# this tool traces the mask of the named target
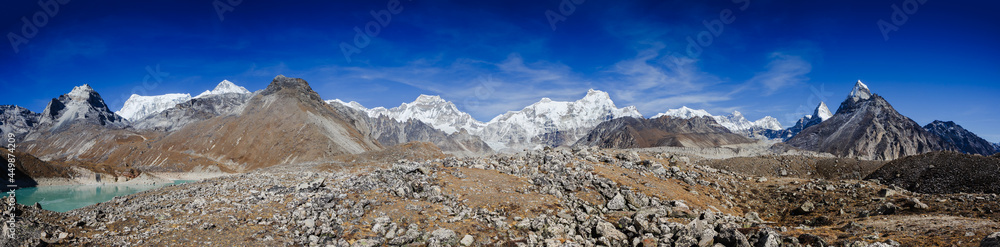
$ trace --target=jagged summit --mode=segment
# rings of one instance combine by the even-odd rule
[[[982,138],[952,121],[944,121],[937,120],[922,127],[933,134],[937,135],[945,141],[955,146],[961,152],[969,154],[978,154],[988,156],[1000,151],[991,143]]]
[[[825,102],[820,102],[820,103],[814,111],[813,115],[811,116],[817,117],[821,120],[819,121],[825,121],[833,116],[833,114],[829,109]]]
[[[322,101],[318,94],[314,91],[313,91],[308,82],[300,78],[294,78],[286,77],[282,75],[277,75],[272,81],[261,93],[263,95],[268,95],[285,92],[295,95],[303,95],[316,100]]]
[[[787,140],[797,135],[804,130],[809,127],[817,125],[829,119],[833,116],[825,102],[819,102],[821,103],[817,106],[812,115],[806,115],[798,120],[796,124],[792,127],[788,129],[787,133],[781,133],[787,136],[781,137]]]
[[[101,125],[111,125],[118,126],[122,124],[123,118],[116,114],[111,112],[99,94],[91,87],[87,84],[75,87],[72,91],[57,98],[52,99],[40,116],[39,123],[49,125],[53,130],[78,121],[91,123]]]
[[[867,99],[871,98],[872,94],[867,85],[865,84],[860,80],[858,80],[849,96],[849,98],[855,100],[853,101],[863,100],[867,100]]]
[[[91,94],[95,93],[94,89],[87,84],[82,84],[84,85],[74,87],[72,91],[66,95],[75,100],[88,100],[91,95]]]
[[[224,80],[218,84],[213,90],[207,90],[194,98],[200,98],[212,95],[231,93],[248,94],[252,92],[243,87],[235,84],[227,80]]]

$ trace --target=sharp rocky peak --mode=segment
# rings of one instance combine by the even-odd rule
[[[116,125],[122,122],[122,118],[116,114],[110,111],[101,96],[91,87],[87,84],[75,87],[72,91],[57,98],[53,98],[46,107],[42,114],[39,122],[45,124],[51,124],[55,129],[78,120],[91,122],[101,125],[115,124]]]
[[[821,119],[821,121],[824,121],[828,119],[833,115],[831,111],[829,109],[825,102],[820,102],[820,103],[814,111],[813,115],[811,116],[816,117],[817,117]]]
[[[76,100],[86,100],[90,98],[92,94],[96,93],[94,89],[87,84],[82,84],[84,85],[74,87],[72,91],[66,95],[70,97],[71,99]]]
[[[854,101],[865,100],[871,98],[872,94],[870,90],[866,84],[865,84],[860,80],[858,80],[849,96],[849,98],[853,99]]]
[[[286,77],[282,75],[277,75],[272,81],[262,93],[262,94],[267,95],[275,93],[284,90],[288,89],[297,91],[314,92],[306,81],[300,78],[294,78]]]

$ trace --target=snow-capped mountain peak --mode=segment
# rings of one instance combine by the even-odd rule
[[[777,130],[781,130],[782,128],[779,122],[775,118],[768,116],[753,122],[748,120],[738,111],[734,111],[733,113],[727,116],[709,116],[714,119],[721,125],[725,127],[734,133],[743,134],[750,136],[749,134],[755,130],[764,129]]]
[[[518,111],[510,111],[496,117],[490,121],[483,130],[472,133],[479,136],[495,150],[515,150],[539,148],[543,146],[557,146],[570,144],[582,137],[599,124],[608,120],[624,117],[642,118],[641,114],[633,107],[617,108],[608,93],[598,90],[590,89],[584,97],[576,101],[555,101],[549,98],[544,98]]]
[[[190,94],[170,94],[151,96],[144,96],[133,94],[124,104],[120,110],[115,112],[117,114],[130,121],[135,121],[158,113],[175,106],[175,105],[183,103],[191,99]]]
[[[872,95],[872,94],[868,87],[860,80],[858,80],[852,91],[849,95],[849,99],[850,97],[856,101],[869,99]]]
[[[754,121],[754,125],[765,129],[774,130],[782,130],[783,128],[779,121],[775,118],[770,116],[765,116],[765,117],[756,121]]]
[[[807,117],[811,117],[814,116],[818,117],[823,121],[827,120],[833,116],[833,114],[829,109],[825,102],[821,102],[819,106],[818,105],[813,114],[813,115]]]
[[[791,138],[807,128],[812,126],[817,125],[831,118],[833,115],[829,109],[825,102],[819,102],[821,103],[817,106],[812,115],[806,115],[798,120],[796,124],[793,127],[789,128],[789,134],[791,135],[786,138]]]
[[[377,118],[381,116],[385,116],[400,122],[404,122],[410,120],[418,120],[446,133],[451,134],[459,131],[464,128],[470,132],[482,128],[485,124],[475,119],[469,114],[461,111],[451,102],[445,100],[439,96],[425,95],[420,95],[416,100],[410,103],[404,103],[397,107],[388,109],[384,107],[377,107],[368,109],[358,103],[353,101],[346,103],[338,99],[326,101],[329,103],[333,101],[364,112],[370,117]]]
[[[685,106],[680,107],[682,108],[668,110],[664,113],[661,113],[654,116],[653,119],[665,116],[669,116],[675,118],[687,119],[699,117],[711,117],[713,116],[704,110],[696,110],[689,108]]]
[[[227,80],[224,80],[218,84],[213,90],[207,90],[194,98],[201,98],[206,96],[230,93],[249,94],[251,92],[245,88],[237,85]]]
[[[433,95],[427,95],[421,94],[414,102],[414,103],[423,104],[436,104],[445,103],[447,102],[440,97],[441,96]]]
[[[95,92],[93,88],[88,85],[90,84],[82,84],[84,85],[74,87],[72,91],[66,95],[72,99],[75,100],[85,100],[89,99],[91,94]]]
[[[75,87],[70,92],[59,97],[51,100],[41,115],[39,123],[44,124],[50,124],[54,128],[58,128],[76,121],[84,121],[102,125],[120,125],[122,122],[122,118],[109,110],[106,104],[97,92],[87,84]]]
[[[606,92],[598,90],[593,89],[589,89],[586,95],[582,100],[584,101],[601,102],[610,102],[610,95]]]

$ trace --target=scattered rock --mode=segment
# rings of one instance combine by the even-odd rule
[[[761,223],[764,221],[758,216],[760,215],[756,212],[750,212],[746,214],[745,217],[749,222],[754,223]]]
[[[803,234],[798,237],[798,239],[799,243],[803,245],[807,245],[815,247],[825,247],[829,245],[820,237],[815,235],[809,234]]]
[[[995,232],[984,238],[980,243],[980,247],[1000,247],[1000,232]]]
[[[921,202],[918,198],[914,197],[912,197],[907,199],[903,206],[908,207],[919,210],[926,210],[930,207],[926,204]]]
[[[625,199],[623,195],[619,193],[614,196],[607,204],[607,208],[610,210],[621,210],[626,209],[626,203]]]
[[[876,213],[879,215],[891,215],[896,213],[899,209],[900,208],[892,203],[887,202],[887,203],[880,205],[878,209],[876,209]]]
[[[803,215],[808,214],[812,212],[815,210],[815,206],[811,201],[807,201],[792,211],[793,216],[794,215]]]
[[[449,229],[442,228],[438,228],[440,229],[435,230],[431,233],[431,237],[442,242],[449,242],[455,239],[457,235],[456,234],[455,232]]]
[[[746,236],[740,232],[735,228],[728,228],[720,231],[715,237],[715,243],[723,245],[729,247],[749,247],[751,246]]]
[[[601,237],[605,237],[613,242],[619,242],[626,239],[627,237],[625,234],[616,229],[614,225],[608,222],[604,221],[599,221],[595,227],[595,232]]]
[[[885,188],[884,188],[880,190],[877,193],[879,197],[890,197],[896,195],[897,193],[896,191],[891,189]]]
[[[464,246],[471,246],[474,242],[474,237],[470,235],[465,235],[460,241],[459,243]]]

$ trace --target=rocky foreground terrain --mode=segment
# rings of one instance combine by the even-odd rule
[[[1000,223],[1000,198],[995,194],[921,194],[867,180],[853,170],[875,170],[881,163],[797,156],[763,156],[741,161],[722,162],[662,153],[589,148],[546,150],[461,159],[439,155],[432,145],[414,145],[370,155],[359,154],[335,163],[276,167],[142,192],[62,214],[24,205],[6,213],[17,214],[16,240],[4,239],[3,246],[69,245],[74,246],[382,246],[386,245],[435,246],[499,245],[504,246],[980,246],[996,246]],[[771,171],[751,170],[740,163],[766,161]]]

